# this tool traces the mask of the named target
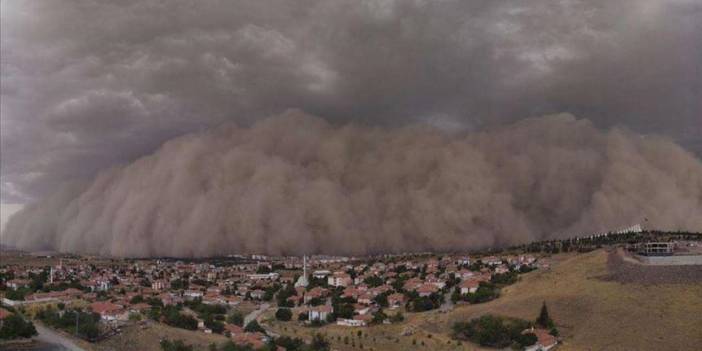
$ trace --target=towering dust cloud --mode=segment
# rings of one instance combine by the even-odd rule
[[[27,249],[44,249],[121,256],[205,256],[244,252],[279,254],[325,253],[354,254],[416,250],[452,250],[506,245],[570,234],[611,229],[648,219],[647,226],[665,229],[702,230],[702,164],[694,156],[666,139],[639,136],[619,128],[601,132],[588,122],[566,114],[528,119],[507,127],[466,135],[449,135],[425,126],[385,129],[350,125],[336,126],[298,111],[292,111],[261,121],[247,129],[231,125],[208,132],[183,136],[165,143],[157,152],[125,166],[102,171],[90,184],[67,186],[43,201],[27,207],[9,221],[3,242]]]

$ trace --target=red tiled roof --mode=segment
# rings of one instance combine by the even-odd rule
[[[480,282],[479,280],[473,279],[469,279],[461,282],[460,285],[461,288],[476,288],[479,286]]]
[[[122,311],[122,306],[120,306],[110,302],[104,302],[98,301],[100,302],[95,302],[91,304],[90,305],[90,309],[91,308],[93,312],[100,314],[107,314],[119,312],[121,309]]]
[[[224,327],[224,330],[229,331],[232,335],[239,334],[243,333],[244,332],[243,328],[236,325],[227,323]]]
[[[546,347],[557,344],[557,338],[549,333],[550,332],[544,329],[535,329],[531,332],[536,335],[538,339],[538,343]]]
[[[2,320],[12,315],[12,313],[4,309],[1,309],[0,307],[0,320]]]

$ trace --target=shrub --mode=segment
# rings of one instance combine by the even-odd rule
[[[163,309],[161,314],[165,323],[172,326],[184,329],[192,330],[196,330],[198,324],[197,320],[193,317],[189,315],[185,315],[180,313],[176,307],[168,306]]]
[[[160,343],[161,349],[164,351],[190,351],[194,350],[192,345],[187,345],[181,340],[177,340],[171,341],[167,339],[163,339]]]
[[[529,322],[521,319],[501,317],[490,315],[485,315],[467,322],[458,322],[453,325],[453,334],[456,339],[463,340],[469,340],[484,346],[499,348],[503,348],[511,345],[521,338],[521,332],[530,326]]]
[[[524,333],[526,334],[521,334],[516,337],[515,340],[519,345],[522,348],[533,345],[537,342],[538,339],[536,335],[532,333]]]
[[[38,334],[32,322],[26,320],[17,314],[12,314],[3,320],[2,327],[0,327],[0,340],[7,340],[21,338],[29,338]]]
[[[266,333],[265,329],[262,328],[258,322],[254,319],[245,326],[244,331],[247,332],[260,332],[265,334]]]
[[[277,320],[284,321],[290,321],[292,317],[292,313],[290,309],[288,308],[279,308],[276,312],[275,316]]]
[[[402,313],[401,312],[397,312],[397,313],[393,315],[390,317],[390,321],[393,323],[398,323],[404,321],[404,317]]]
[[[239,326],[243,326],[244,318],[244,317],[239,311],[235,311],[228,317],[227,321],[232,324]]]

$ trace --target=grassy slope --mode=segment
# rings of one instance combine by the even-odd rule
[[[101,351],[161,351],[159,342],[163,337],[172,340],[181,339],[187,344],[195,345],[195,350],[206,350],[208,345],[213,342],[219,345],[225,342],[227,338],[221,335],[215,334],[206,334],[200,331],[191,331],[167,326],[162,324],[152,323],[145,330],[135,326],[131,326],[124,329],[122,334],[95,344],[90,344],[90,350]]]

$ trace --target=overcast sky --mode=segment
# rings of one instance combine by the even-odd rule
[[[353,122],[366,125],[398,126],[414,123],[428,123],[450,131],[474,131],[542,114],[569,112],[602,128],[619,125],[641,133],[664,134],[698,155],[702,155],[702,0],[537,1],[139,1],[2,1],[1,46],[1,203],[25,203],[51,192],[63,183],[91,178],[98,170],[131,161],[151,152],[169,138],[231,121],[245,125],[290,108],[298,108],[336,123]]]

